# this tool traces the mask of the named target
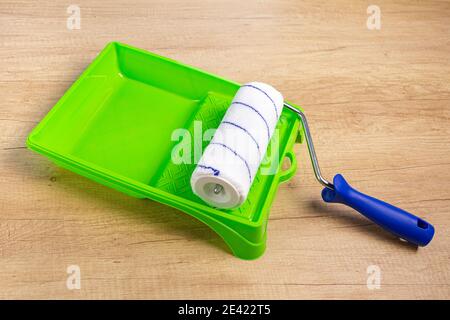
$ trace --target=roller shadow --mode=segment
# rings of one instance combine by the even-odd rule
[[[322,201],[314,200],[308,203],[309,208],[324,215],[328,215],[333,217],[341,223],[342,223],[343,227],[350,228],[360,228],[365,227],[365,231],[375,239],[387,243],[394,243],[406,250],[413,252],[418,252],[418,246],[402,240],[385,230],[362,215],[358,212],[344,206],[337,204],[328,204]]]

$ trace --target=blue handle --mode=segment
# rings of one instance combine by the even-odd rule
[[[342,175],[338,174],[333,178],[334,190],[324,188],[322,192],[322,197],[325,202],[341,203],[349,206],[356,210],[377,224],[401,238],[417,245],[421,246],[425,246],[432,240],[434,233],[434,227],[427,222],[401,209],[377,199],[364,194],[352,188],[346,181]]]

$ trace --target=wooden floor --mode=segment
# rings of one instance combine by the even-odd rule
[[[450,1],[373,1],[381,10],[381,30],[370,30],[366,27],[368,1],[300,1],[296,0],[224,1],[209,0],[171,1],[162,0],[76,1],[81,10],[81,29],[69,30],[66,26],[68,1],[2,0],[0,4],[0,189],[0,298],[217,298],[330,299],[450,298]],[[315,181],[304,144],[295,148],[300,167],[295,177],[279,189],[270,214],[267,252],[256,261],[243,261],[232,256],[220,238],[199,222],[176,210],[152,201],[134,199],[62,169],[24,147],[26,137],[106,44],[113,40],[139,47],[186,63],[239,82],[256,80],[270,83],[284,93],[286,99],[301,105],[307,113],[323,172],[327,178],[341,172],[357,188],[420,215],[436,226],[436,237],[428,247],[417,249],[396,239],[353,211],[342,206],[323,204],[320,196],[321,186]],[[69,290],[66,285],[69,265],[79,265],[81,274],[81,289]],[[381,273],[380,289],[369,290],[367,283],[369,266],[379,266]]]

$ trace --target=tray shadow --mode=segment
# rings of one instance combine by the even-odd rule
[[[153,227],[162,229],[157,234],[168,234],[170,239],[162,239],[161,241],[171,240],[201,241],[213,247],[226,252],[232,255],[231,251],[222,239],[212,230],[206,225],[194,218],[178,210],[149,199],[138,199],[127,195],[92,181],[89,179],[78,175],[68,170],[58,167],[50,161],[42,159],[38,160],[38,155],[33,155],[26,157],[21,156],[17,153],[28,152],[30,151],[24,148],[13,153],[17,154],[16,165],[21,166],[19,170],[26,174],[31,168],[42,167],[44,161],[48,163],[42,169],[40,175],[47,177],[49,186],[55,186],[59,184],[64,189],[78,198],[80,202],[88,202],[97,201],[107,207],[113,206],[118,209],[124,218],[131,218],[145,224],[151,224]]]

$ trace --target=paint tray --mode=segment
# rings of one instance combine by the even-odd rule
[[[258,172],[246,202],[237,209],[221,210],[210,207],[193,193],[190,186],[190,177],[196,165],[193,155],[191,163],[174,164],[171,156],[174,146],[180,143],[180,139],[174,139],[174,132],[183,132],[191,136],[193,154],[195,143],[205,148],[208,144],[197,131],[200,124],[203,133],[212,128],[217,128],[234,95],[239,88],[239,84],[157,55],[126,45],[114,42],[109,44],[105,48],[30,134],[27,141],[28,148],[48,157],[58,165],[134,197],[151,199],[173,207],[193,216],[208,225],[222,237],[236,256],[246,259],[258,258],[264,251],[269,210],[279,184],[293,176],[297,167],[295,157],[292,150],[294,143],[300,141],[300,121],[294,112],[284,109],[264,161]],[[285,170],[280,169],[284,157],[290,158],[291,166]]]

